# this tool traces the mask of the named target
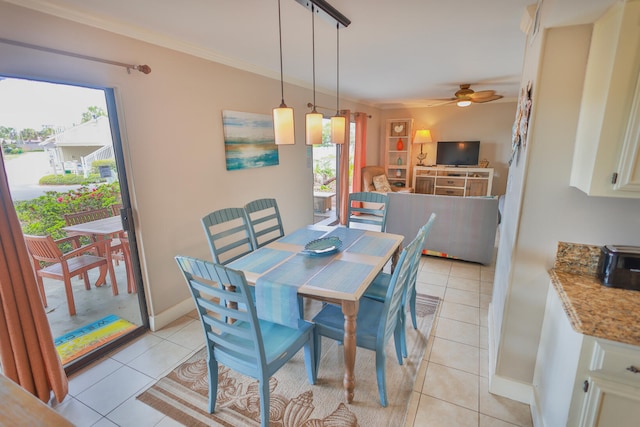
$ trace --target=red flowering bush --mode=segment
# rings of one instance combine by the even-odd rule
[[[50,235],[55,239],[65,237],[65,233],[61,229],[65,225],[64,214],[109,207],[114,204],[120,203],[120,195],[119,182],[115,183],[85,186],[62,193],[48,190],[44,195],[32,200],[15,202],[14,205],[24,233],[35,235]]]

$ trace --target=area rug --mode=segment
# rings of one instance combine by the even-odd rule
[[[343,349],[332,340],[323,338],[321,359],[317,382],[314,386],[308,383],[302,350],[270,379],[270,425],[283,427],[356,426],[378,426],[403,425],[416,376],[423,358],[439,303],[439,298],[418,294],[416,308],[418,329],[407,328],[407,343],[409,356],[404,359],[403,365],[398,365],[392,338],[386,349],[387,358],[386,365],[388,405],[385,409],[380,405],[375,370],[375,353],[358,347],[355,370],[356,380],[355,396],[352,404],[346,404],[342,383],[344,370]],[[239,374],[220,365],[218,394],[215,414],[208,414],[208,379],[206,361],[206,349],[203,348],[136,398],[181,423],[190,426],[260,426],[259,395],[257,381]],[[408,312],[407,321],[411,322]]]
[[[63,365],[68,363],[117,338],[136,328],[136,325],[115,315],[112,314],[101,319],[77,329],[55,339],[54,343]]]

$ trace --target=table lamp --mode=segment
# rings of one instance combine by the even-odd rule
[[[424,166],[423,161],[427,156],[427,154],[423,152],[423,145],[426,143],[431,143],[432,139],[430,130],[426,129],[420,129],[416,131],[413,142],[415,144],[420,144],[420,152],[417,157],[418,161],[417,166]]]

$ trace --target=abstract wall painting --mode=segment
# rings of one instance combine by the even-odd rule
[[[227,170],[237,170],[277,165],[279,164],[278,148],[275,143],[272,117],[269,115],[223,110],[223,127]]]

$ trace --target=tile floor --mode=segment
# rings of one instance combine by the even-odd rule
[[[433,329],[424,361],[417,377],[406,423],[406,427],[441,426],[507,427],[532,425],[529,406],[490,394],[488,390],[487,309],[491,297],[494,267],[422,256],[417,286],[418,292],[441,297],[443,301]],[[157,332],[149,332],[130,345],[71,377],[69,396],[61,403],[51,403],[56,410],[78,426],[180,426],[177,422],[135,399],[137,395],[191,355],[204,344],[201,327],[194,314],[182,317],[168,327]]]

